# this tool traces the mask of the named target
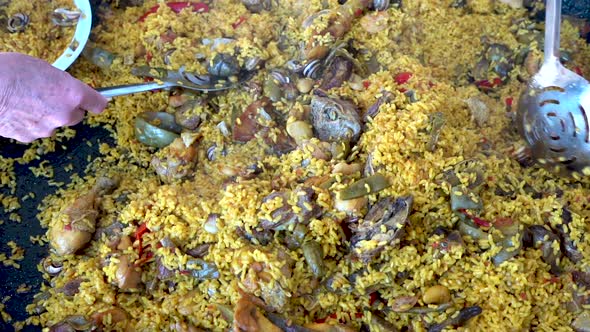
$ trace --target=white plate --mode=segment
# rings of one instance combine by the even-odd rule
[[[85,46],[88,40],[90,34],[92,21],[92,14],[89,0],[74,0],[75,5],[82,13],[82,14],[76,26],[76,30],[71,42],[62,54],[53,64],[53,66],[64,71],[78,58]]]

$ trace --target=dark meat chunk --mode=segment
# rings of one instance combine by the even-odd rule
[[[351,61],[343,57],[339,56],[335,57],[330,66],[324,73],[324,76],[319,89],[325,90],[329,90],[329,89],[342,86],[342,84],[350,78],[352,73],[353,65]]]
[[[369,262],[374,257],[378,254],[387,246],[392,246],[400,243],[404,227],[407,223],[413,200],[411,196],[396,199],[389,197],[383,199],[377,202],[369,211],[365,217],[357,227],[353,230],[353,235],[351,239],[352,253],[360,258],[365,262]],[[373,241],[374,245],[369,248],[365,247],[365,241]]]
[[[525,247],[531,247],[541,249],[544,262],[551,266],[551,273],[555,274],[559,274],[561,270],[558,264],[558,260],[561,256],[561,249],[555,252],[552,245],[554,241],[559,241],[559,237],[553,232],[541,225],[532,225],[527,228],[524,233],[523,243]]]
[[[314,95],[311,102],[311,118],[313,127],[318,138],[323,141],[332,142],[347,142],[356,141],[359,137],[361,133],[361,121],[356,107],[350,102],[334,98],[322,97]]]
[[[572,262],[577,263],[583,258],[583,254],[579,250],[575,244],[568,231],[568,226],[572,221],[572,213],[567,207],[563,207],[561,218],[562,218],[562,223],[556,226],[555,230],[561,240],[561,248],[564,253]]]

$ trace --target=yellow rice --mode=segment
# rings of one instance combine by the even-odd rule
[[[5,52],[15,52],[27,54],[45,60],[50,63],[54,62],[66,49],[72,40],[75,30],[75,26],[57,26],[52,23],[51,18],[51,13],[58,8],[74,9],[73,0],[53,0],[49,1],[7,1],[7,4],[0,5],[0,17],[5,16],[9,18],[16,14],[26,14],[29,18],[29,22],[23,31],[19,32],[11,33],[3,26],[0,32],[0,51]]]
[[[524,9],[514,10],[487,0],[470,1],[471,14],[448,7],[451,1],[419,0],[403,2],[403,10],[389,8],[386,29],[371,34],[355,22],[346,37],[376,56],[387,68],[362,79],[368,83],[360,92],[348,83],[330,93],[351,99],[363,113],[386,91],[393,93],[394,101],[381,106],[379,114],[370,122],[348,160],[365,164],[368,154],[393,185],[368,197],[371,203],[388,196],[413,195],[413,209],[404,240],[412,245],[387,247],[368,265],[343,258],[340,222],[346,215],[334,209],[334,193],[347,186],[340,175],[331,176],[335,181],[330,188],[318,188],[318,204],[331,212],[309,222],[307,236],[320,243],[325,257],[328,271],[346,276],[367,267],[369,272],[358,277],[353,286],[345,277],[340,280],[341,293],[319,292],[315,298],[291,296],[290,308],[310,308],[288,317],[297,324],[306,324],[333,314],[354,328],[370,321],[368,288],[384,284],[380,294],[388,307],[401,295],[419,296],[432,285],[440,284],[450,289],[455,306],[441,312],[418,316],[388,311],[387,320],[399,328],[404,326],[420,331],[453,315],[462,306],[479,305],[483,312],[462,328],[471,331],[569,330],[575,314],[566,310],[565,303],[571,299],[571,279],[552,277],[538,250],[526,250],[496,268],[490,259],[500,250],[491,237],[477,241],[464,236],[465,247],[455,248],[437,259],[434,247],[440,237],[430,235],[437,226],[452,227],[458,220],[447,201],[451,188],[435,180],[446,168],[473,157],[480,160],[486,185],[480,194],[484,207],[481,217],[488,220],[509,216],[524,225],[543,224],[546,217],[554,224],[560,222],[559,209],[567,203],[572,212],[571,235],[585,258],[575,267],[565,258],[562,263],[566,268],[589,269],[590,240],[587,236],[589,181],[563,178],[536,167],[522,168],[510,153],[516,139],[506,112],[505,98],[516,98],[522,86],[515,77],[497,90],[497,98],[489,97],[455,76],[455,68],[472,68],[482,47],[481,35],[515,49],[519,44],[510,30],[512,20],[526,14]],[[186,250],[207,242],[212,244],[205,260],[215,263],[220,273],[219,279],[196,282],[189,276],[176,274],[174,293],[161,288],[147,295],[143,292],[119,292],[112,284],[117,258],[103,268],[100,261],[112,251],[104,241],[93,241],[83,255],[68,256],[64,262],[64,272],[52,279],[53,287],[43,286],[42,291],[52,295],[42,303],[48,312],[31,316],[26,323],[50,327],[70,315],[89,316],[117,305],[131,317],[112,329],[144,331],[169,330],[172,323],[183,322],[220,332],[230,326],[212,304],[236,305],[254,263],[264,263],[273,281],[260,287],[271,287],[276,282],[289,294],[313,292],[313,275],[305,263],[301,249],[286,251],[295,263],[290,279],[283,275],[277,240],[266,246],[255,245],[236,235],[236,227],[251,233],[281,203],[277,200],[261,201],[276,188],[293,188],[299,179],[330,174],[334,163],[310,157],[312,152],[302,148],[280,157],[264,154],[263,146],[254,140],[248,143],[228,145],[227,156],[213,161],[200,156],[193,180],[163,184],[148,164],[154,152],[134,139],[134,117],[145,111],[159,111],[168,109],[167,92],[157,92],[114,98],[104,113],[86,118],[87,123],[112,129],[117,145],[100,144],[101,156],[90,163],[87,176],[75,177],[55,194],[44,199],[39,219],[45,228],[60,225],[61,211],[93,185],[97,175],[120,175],[123,180],[116,191],[101,201],[102,214],[97,226],[108,226],[114,219],[125,225],[124,233],[131,236],[141,222],[151,230],[142,240],[154,248],[160,239],[167,237]],[[145,57],[134,57],[138,42],[155,55],[149,65],[177,69],[182,65],[200,73],[206,69],[193,58],[199,52],[211,55],[208,49],[190,42],[202,37],[234,36],[242,48],[241,63],[249,55],[261,56],[269,68],[280,66],[291,58],[276,45],[280,33],[290,40],[307,41],[311,32],[301,28],[301,19],[326,7],[335,8],[338,1],[283,1],[271,11],[253,15],[237,1],[220,0],[211,5],[211,12],[195,15],[186,10],[177,15],[164,6],[140,25],[135,19],[157,2],[147,0],[143,6],[111,10],[93,33],[97,45],[120,55],[109,69],[99,69],[82,58],[70,69],[73,75],[96,87],[139,82],[123,59],[135,59],[133,65],[145,64]],[[225,140],[216,124],[230,121],[233,109],[244,110],[254,99],[244,90],[231,90],[214,98],[219,112],[206,111],[210,117],[199,126],[201,150]],[[590,72],[590,49],[577,35],[576,29],[566,21],[561,36],[582,72]],[[256,178],[225,184],[224,167],[250,164],[257,155],[270,168]],[[184,52],[174,52],[167,66],[152,41],[170,28],[185,33],[170,45]],[[489,120],[482,128],[475,123],[464,100],[477,95],[491,109]],[[427,151],[429,114],[441,111],[446,121],[434,152]],[[187,265],[188,255],[162,248],[156,250],[167,268],[180,268]],[[19,163],[25,163],[55,148],[55,140],[44,139],[34,143]],[[415,90],[418,101],[410,104],[393,77],[402,71],[414,74],[404,88]],[[56,290],[73,278],[83,278],[79,293],[69,298]],[[219,213],[218,232],[214,235],[203,230],[210,213]],[[547,191],[563,188],[563,198],[551,193],[534,199],[524,185]],[[5,160],[2,172],[1,185],[10,187],[12,160]],[[493,143],[493,154],[482,155],[480,144],[484,139]],[[154,279],[154,264],[147,264],[143,271],[143,281]],[[494,194],[497,187],[516,192],[513,200]],[[67,130],[59,132],[57,142],[64,143],[74,134]],[[290,105],[279,101],[275,107],[287,114]],[[51,170],[42,166],[31,171],[49,176]],[[411,277],[397,284],[396,275],[410,273]],[[115,198],[125,192],[130,201],[122,203]],[[248,18],[235,29],[230,26],[244,16]],[[6,207],[15,206],[13,201],[1,202]],[[525,72],[519,65],[514,72]],[[303,168],[302,160],[311,161]],[[293,109],[304,109],[296,103]]]

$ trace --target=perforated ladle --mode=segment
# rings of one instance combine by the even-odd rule
[[[566,173],[579,173],[590,176],[590,127],[588,110],[590,112],[590,84],[581,76],[565,68],[559,61],[559,49],[561,14],[561,0],[547,0],[546,7],[544,62],[538,73],[533,76],[526,89],[521,96],[518,108],[516,122],[519,132],[529,145],[534,159],[539,163],[557,172]]]

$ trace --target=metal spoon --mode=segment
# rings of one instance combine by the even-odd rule
[[[203,92],[214,92],[227,90],[235,87],[251,78],[256,73],[253,71],[241,71],[237,76],[237,80],[233,82],[225,78],[216,78],[204,75],[200,76],[185,72],[184,70],[174,71],[167,70],[163,68],[154,68],[146,66],[138,67],[132,69],[132,74],[139,77],[146,77],[155,79],[155,82],[150,82],[124,85],[100,88],[95,89],[105,97],[108,98],[156,90],[166,90],[177,87]]]
[[[562,0],[547,0],[546,7],[544,62],[538,73],[534,75],[520,98],[516,121],[519,132],[529,145],[533,158],[539,163],[552,170],[562,173],[581,173],[585,175],[590,175],[590,129],[589,114],[585,111],[590,109],[590,85],[587,80],[564,67],[559,60],[559,47]]]

